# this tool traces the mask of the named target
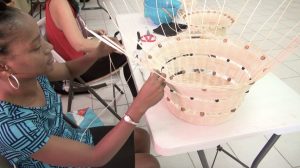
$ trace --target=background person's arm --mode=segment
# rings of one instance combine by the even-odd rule
[[[56,26],[62,31],[73,48],[78,51],[89,52],[97,48],[99,41],[95,39],[86,39],[82,34],[79,28],[72,12],[71,6],[69,5],[67,0],[52,0],[50,4],[49,5],[49,9],[53,20]]]
[[[84,57],[82,57],[63,63],[55,63],[53,64],[54,68],[53,67],[52,71],[47,72],[48,79],[51,81],[56,81],[68,79],[72,79],[81,75],[87,71],[98,59],[107,55],[115,51],[114,49],[103,43],[99,43],[96,49],[92,51],[87,53]],[[117,43],[118,41],[114,39],[111,40],[113,40]]]

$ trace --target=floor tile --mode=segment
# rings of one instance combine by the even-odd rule
[[[300,60],[294,60],[296,61],[291,61],[283,63],[295,71],[299,74],[300,74]]]
[[[182,155],[166,156],[161,156],[157,157],[158,160],[161,166],[161,168],[195,168],[191,161],[191,160],[188,154],[180,154]]]
[[[299,74],[285,65],[280,64],[275,67],[274,68],[272,71],[272,73],[273,73],[280,78],[286,78],[295,77],[299,76]]]
[[[92,107],[92,103],[91,96],[90,94],[81,94],[79,95],[74,95],[74,98],[73,98],[71,110],[76,110],[88,107]],[[68,100],[68,96],[66,95],[64,95],[63,97],[62,95],[63,111],[66,112],[67,110]]]
[[[290,134],[286,134],[281,136],[277,142],[275,144],[276,149],[280,152],[283,157],[294,167],[300,166],[300,162],[299,158],[300,154],[300,143],[299,145],[300,139],[300,133],[292,133]]]
[[[251,165],[254,159],[265,144],[267,141],[265,137],[263,136],[257,136],[253,137],[249,137],[245,139],[239,140],[235,140],[228,143],[232,149],[241,161],[242,161],[247,165]],[[261,161],[260,166],[260,167],[267,168],[272,168],[276,167],[281,168],[289,168],[291,167],[287,161],[282,157],[278,151],[273,148],[268,152],[268,153],[265,158]]]
[[[293,89],[299,94],[300,94],[300,77],[294,77],[296,78],[292,78],[282,79],[285,83]]]

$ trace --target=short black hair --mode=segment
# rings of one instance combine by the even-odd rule
[[[10,0],[0,0],[0,1],[4,1],[6,3],[10,3],[12,1]]]
[[[0,0],[0,55],[5,55],[7,51],[8,45],[6,41],[7,37],[11,36],[12,31],[15,27],[16,25],[14,24],[17,17],[17,16],[21,14],[21,11],[15,8],[14,8],[7,6],[4,0]]]

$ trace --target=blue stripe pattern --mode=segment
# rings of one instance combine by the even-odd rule
[[[39,76],[37,79],[44,92],[46,103],[43,107],[24,107],[0,100],[0,154],[9,160],[10,163],[23,168],[37,168],[60,167],[46,164],[31,158],[30,155],[42,148],[52,135],[79,141],[82,136],[82,142],[89,144],[92,144],[92,136],[88,130],[83,136],[83,130],[81,129],[75,129],[73,128],[63,120],[62,105],[61,99],[59,95],[57,95],[51,86],[46,76]]]

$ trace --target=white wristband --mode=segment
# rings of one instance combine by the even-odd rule
[[[129,117],[131,116],[126,115],[123,117],[125,122],[129,123],[136,126],[139,124],[135,122]]]

